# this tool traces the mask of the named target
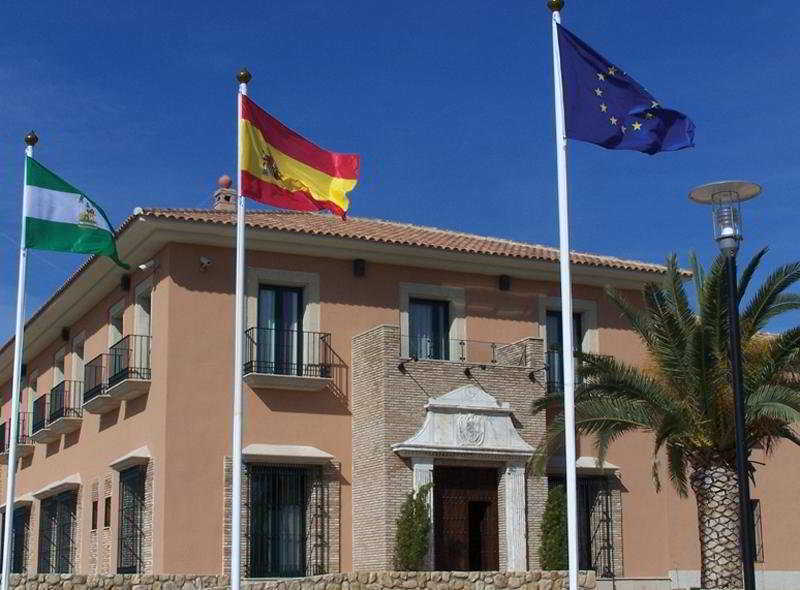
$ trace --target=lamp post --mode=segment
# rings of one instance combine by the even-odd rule
[[[736,258],[742,236],[741,202],[755,197],[762,191],[759,185],[743,181],[724,181],[707,184],[696,188],[689,193],[689,198],[696,203],[711,205],[715,239],[726,259],[727,286],[729,306],[728,322],[729,332],[729,348],[735,407],[736,468],[738,481],[740,510],[740,544],[745,590],[755,590],[754,563],[754,545],[748,474],[748,452],[746,436],[746,420],[743,387]]]

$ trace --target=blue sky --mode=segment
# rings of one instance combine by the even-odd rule
[[[221,3],[193,2],[90,3],[6,3],[0,10],[0,200],[8,205],[0,220],[0,243],[7,245],[0,270],[0,340],[13,332],[24,134],[33,127],[41,137],[35,157],[103,205],[116,226],[137,206],[207,207],[218,175],[235,172],[235,71],[244,64],[254,73],[249,95],[285,123],[326,148],[362,154],[362,173],[350,215],[382,218],[557,245],[550,16],[544,0],[385,2],[355,0]],[[696,125],[696,149],[650,156],[570,142],[571,244],[577,249],[661,263],[668,252],[695,249],[706,264],[716,253],[708,210],[689,203],[686,192],[697,184],[740,177],[763,184],[764,195],[744,206],[746,239],[740,259],[768,244],[767,269],[797,258],[795,195],[800,188],[798,109],[800,102],[796,33],[800,4],[786,0],[767,2],[728,0],[723,11],[716,2],[567,0],[563,24],[653,92],[664,105],[690,114]],[[35,251],[29,261],[28,315],[38,308],[83,259],[79,256]],[[790,316],[775,329],[797,322]]]

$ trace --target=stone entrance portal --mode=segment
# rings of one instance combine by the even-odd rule
[[[420,429],[413,437],[392,447],[397,454],[410,459],[415,490],[429,483],[435,484],[428,500],[433,507],[432,550],[428,560],[429,567],[444,570],[480,570],[504,568],[519,571],[527,569],[526,500],[526,466],[533,453],[533,448],[522,439],[512,420],[512,411],[509,403],[501,403],[482,389],[471,385],[458,388],[438,398],[431,398],[426,405],[426,418]],[[504,530],[504,553],[499,555],[500,521]],[[498,507],[498,495],[503,499],[502,513]]]
[[[451,467],[437,467],[433,470],[435,569],[442,571],[495,571],[499,569],[498,512],[498,470],[489,468]]]

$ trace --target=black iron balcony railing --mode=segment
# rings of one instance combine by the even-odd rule
[[[100,354],[85,365],[84,374],[84,380],[83,403],[85,403],[104,393],[107,382],[108,358],[108,354]]]
[[[32,421],[32,426],[31,435],[45,428],[47,420],[47,395],[45,394],[36,399],[33,404]]]
[[[547,376],[547,393],[558,393],[564,391],[564,363],[562,350],[557,349],[551,349],[546,352]],[[577,370],[579,360],[575,357],[575,366],[576,370],[575,381],[576,385],[581,383],[582,379]]]
[[[30,437],[30,431],[32,416],[31,412],[19,412],[19,427],[17,440],[18,444],[32,444]],[[6,420],[2,425],[2,448],[0,449],[0,453],[7,453],[10,448],[10,431],[11,425],[9,420]]]
[[[333,372],[345,365],[341,358],[335,353],[330,345],[330,333],[325,333],[253,327],[245,331],[244,374],[255,373],[311,377],[334,378]]]
[[[528,351],[524,340],[514,344],[462,339],[454,339],[435,337],[424,335],[415,336],[401,335],[401,357],[419,360],[438,360],[480,364],[492,364],[522,366],[528,366]]]
[[[122,381],[128,379],[151,380],[150,352],[151,336],[129,335],[110,347],[108,357],[108,384],[109,388]]]
[[[52,422],[59,419],[74,417],[78,418],[82,416],[83,386],[83,382],[74,380],[63,381],[50,391],[50,401],[48,422]]]

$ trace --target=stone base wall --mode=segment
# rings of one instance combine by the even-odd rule
[[[340,574],[333,574],[299,579],[273,580],[243,584],[244,590],[564,590],[569,587],[566,571],[542,571],[536,570],[519,572],[504,571],[494,572],[467,572],[463,571],[451,572],[356,572]],[[595,590],[596,585],[595,571],[579,572],[578,590]]]
[[[356,572],[324,575],[312,577],[244,583],[241,587],[246,590],[519,590],[560,590],[568,588],[567,573],[563,571],[537,571],[518,572]],[[124,590],[182,590],[221,589],[230,587],[230,578],[226,575],[208,575],[204,576],[177,574],[166,575],[110,574],[89,575],[71,574],[11,574],[9,587],[14,590]],[[596,590],[596,577],[593,571],[579,573],[579,590]]]

